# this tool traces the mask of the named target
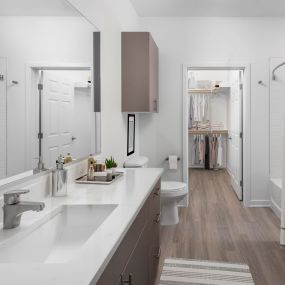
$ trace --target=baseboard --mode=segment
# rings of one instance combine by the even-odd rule
[[[279,219],[281,219],[281,209],[277,203],[271,198],[271,202],[270,206],[272,210]]]
[[[271,201],[269,200],[250,200],[249,203],[248,207],[271,207]]]
[[[205,169],[205,166],[203,165],[196,165],[190,164],[189,163],[188,168],[195,169]],[[222,167],[217,168],[219,169],[226,169],[226,167],[222,166]],[[209,169],[212,170],[213,170],[213,168]]]

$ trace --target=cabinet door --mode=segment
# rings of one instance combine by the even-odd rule
[[[144,228],[145,229],[148,210],[148,203],[146,203],[140,212],[118,248],[112,258],[107,267],[96,284],[97,285],[106,285],[121,284],[121,274],[126,266],[126,264],[134,253],[134,249],[138,243],[139,238],[142,236]]]
[[[149,284],[154,285],[157,275],[160,258],[161,250],[160,245],[159,226],[154,226],[149,232],[149,239],[151,243],[149,250],[148,258],[149,274]]]
[[[121,69],[122,67],[122,112],[157,112],[158,110],[158,48],[149,32],[122,32],[122,46],[121,50],[122,54]]]
[[[151,283],[149,283],[148,260],[148,248],[149,248],[147,231],[145,230],[144,230],[125,268],[122,274],[121,279],[121,285],[127,284],[130,285],[147,285]]]
[[[158,48],[150,34],[149,37],[149,87],[149,99],[150,111],[153,112],[158,112],[158,106],[159,100],[158,96],[159,92],[159,57]]]
[[[149,284],[153,285],[155,282],[157,274],[160,256],[160,180],[155,187],[149,199],[150,208],[149,213],[150,215],[147,232],[148,230],[149,250],[148,258],[149,272]]]

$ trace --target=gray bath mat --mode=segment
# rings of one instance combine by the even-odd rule
[[[244,264],[227,263],[202,260],[176,259],[178,258],[168,258],[165,259],[163,268],[159,284],[162,285],[186,285],[190,284],[201,285],[209,284],[213,285],[245,285],[254,284],[254,282],[251,274],[248,265]]]

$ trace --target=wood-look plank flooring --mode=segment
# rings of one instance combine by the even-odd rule
[[[226,171],[191,170],[189,182],[190,202],[188,208],[180,208],[180,224],[173,226],[164,226],[161,230],[161,241],[162,255],[160,261],[160,271],[165,257],[171,257],[212,260],[230,262],[245,263],[249,265],[256,285],[285,285],[285,247],[280,246],[279,241],[279,235],[280,221],[269,208],[246,208],[238,200],[232,189],[229,176]]]

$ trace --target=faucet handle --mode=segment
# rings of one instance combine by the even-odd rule
[[[21,194],[25,194],[30,192],[30,190],[26,189],[21,189],[19,190],[14,190],[4,193],[4,204],[10,205],[17,204],[20,200],[20,196]]]

